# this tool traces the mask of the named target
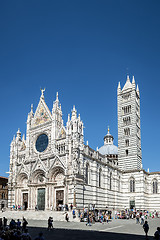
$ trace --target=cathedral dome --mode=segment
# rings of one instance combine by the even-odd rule
[[[110,144],[106,145],[104,145],[99,149],[99,153],[105,155],[118,155],[118,147],[114,145]]]
[[[113,144],[113,139],[114,139],[112,135],[110,134],[109,129],[108,127],[108,132],[104,138],[104,145],[98,150],[100,154],[107,155],[118,155],[118,147]]]

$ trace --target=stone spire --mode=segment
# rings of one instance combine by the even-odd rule
[[[70,114],[68,114],[68,121],[70,121]]]
[[[33,110],[33,104],[31,104],[31,108],[30,115],[31,119],[34,115]]]
[[[133,75],[132,82],[132,88],[135,89],[136,87],[134,76]]]
[[[16,139],[17,141],[21,141],[21,133],[19,127],[18,129]]]
[[[118,83],[117,94],[120,94],[121,91],[121,87],[120,82]]]
[[[72,115],[71,118],[72,120],[77,118],[77,112],[75,108],[75,105],[73,105]]]
[[[134,75],[132,79],[132,84],[135,84],[135,80]]]
[[[118,89],[120,89],[121,91],[121,86],[119,81],[118,85]]]
[[[25,142],[25,135],[23,134],[22,138],[22,142]]]
[[[56,94],[56,101],[59,102],[58,95],[58,91]]]
[[[136,90],[138,95],[140,95],[138,84],[137,83],[137,87]]]
[[[53,107],[52,112],[52,114],[55,109],[59,109],[61,112],[61,105],[59,105],[59,104],[58,91],[56,94],[56,99],[53,103]]]

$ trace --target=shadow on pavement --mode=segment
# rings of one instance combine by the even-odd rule
[[[47,228],[33,227],[28,227],[29,231],[30,234],[33,240],[36,238],[39,232],[43,232],[45,240],[80,240],[84,239],[83,240],[89,239],[96,240],[100,239],[100,240],[104,239],[105,240],[133,240],[146,240],[145,236],[140,235],[126,234],[121,233],[103,232],[94,231],[82,230],[75,230],[61,229],[63,228],[58,229],[54,229],[50,231],[47,230]],[[153,237],[148,237],[148,240],[154,239],[153,238]]]

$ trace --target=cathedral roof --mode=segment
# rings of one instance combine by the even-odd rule
[[[104,145],[100,148],[99,149],[99,153],[103,154],[104,155],[118,155],[118,147],[114,145],[110,144],[106,145]]]
[[[110,133],[109,126],[108,128],[108,132],[104,138],[104,145],[100,148],[99,149],[99,153],[103,154],[104,155],[118,155],[118,147],[113,144],[113,137]]]

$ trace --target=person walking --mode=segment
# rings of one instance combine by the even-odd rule
[[[145,224],[144,223],[144,215],[142,215],[141,218],[141,225]]]
[[[51,231],[49,230],[53,229],[53,218],[51,217],[49,217],[48,222],[48,230]]]
[[[106,221],[108,225],[109,223],[109,218],[107,214],[106,216]]]
[[[67,222],[69,221],[69,217],[67,212],[65,218]]]
[[[86,227],[87,225],[91,226],[90,215],[88,213],[87,218],[87,220]]]
[[[147,221],[146,220],[143,226],[144,231],[146,235],[146,240],[148,236],[149,226]]]
[[[26,219],[23,217],[23,225],[22,223],[23,232],[25,232],[26,228],[28,223]]]

